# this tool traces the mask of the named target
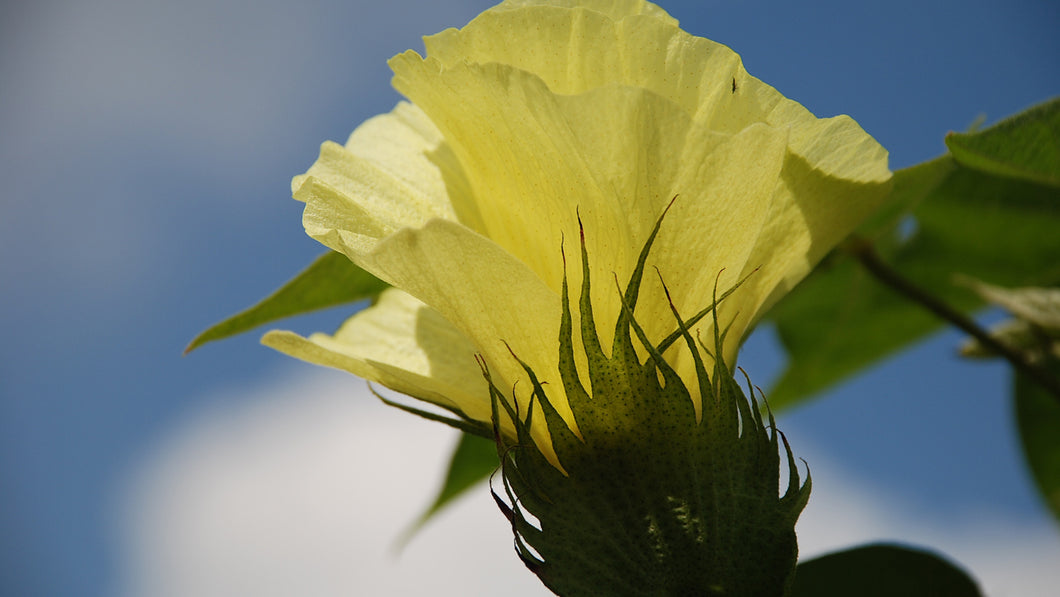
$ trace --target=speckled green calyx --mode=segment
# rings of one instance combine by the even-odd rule
[[[518,554],[552,591],[562,596],[717,595],[748,596],[784,595],[790,584],[798,554],[794,525],[811,492],[809,478],[802,482],[790,447],[775,427],[771,413],[764,421],[752,387],[749,399],[719,356],[723,335],[714,314],[714,351],[701,342],[692,326],[713,311],[714,304],[686,321],[673,309],[676,330],[659,344],[651,344],[633,316],[646,260],[659,227],[658,223],[641,253],[637,267],[623,295],[625,308],[618,318],[610,357],[605,354],[597,333],[590,302],[588,266],[584,240],[581,251],[583,278],[580,301],[580,348],[587,355],[587,385],[575,365],[575,333],[566,277],[563,286],[564,308],[559,340],[562,389],[542,383],[532,370],[524,365],[533,385],[531,407],[518,413],[491,380],[495,430],[503,416],[513,420],[519,437],[507,438],[497,431],[502,483],[495,483],[495,499],[512,524]],[[684,342],[694,357],[703,416],[698,421],[689,387],[661,355],[675,342]],[[548,462],[531,439],[530,428],[534,411],[543,414],[563,472]],[[549,401],[549,393],[564,391],[578,426],[575,434]],[[780,495],[781,465],[788,467],[786,489]],[[648,356],[638,358],[634,336]],[[714,362],[708,373],[704,353]]]

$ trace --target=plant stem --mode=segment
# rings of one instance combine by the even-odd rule
[[[852,237],[843,245],[845,250],[859,260],[866,270],[887,286],[922,306],[934,314],[972,336],[987,348],[1010,362],[1015,369],[1041,385],[1051,393],[1060,401],[1060,381],[1046,370],[1028,361],[1024,354],[1000,342],[991,336],[970,318],[959,312],[908,280],[880,259],[871,242],[861,237]]]

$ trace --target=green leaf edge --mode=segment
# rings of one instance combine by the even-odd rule
[[[1053,172],[1045,172],[1026,167],[1027,165],[1004,160],[1005,156],[988,153],[976,147],[976,141],[1007,134],[1031,123],[1048,129],[1043,136],[1052,139],[1060,145],[1060,99],[1058,97],[1036,105],[1003,120],[985,130],[968,133],[959,133],[951,132],[945,136],[945,143],[955,160],[963,166],[994,175],[1019,179],[1060,189],[1060,163],[1053,164]],[[1056,149],[1060,152],[1060,146]]]
[[[498,469],[500,464],[496,446],[493,440],[484,438],[476,434],[463,432],[454,446],[444,480],[432,502],[401,536],[397,543],[399,548],[404,547],[430,520],[447,506],[486,479]]]
[[[829,553],[798,564],[789,597],[846,597],[853,594],[868,597],[935,597],[939,595],[950,597],[982,597],[982,593],[974,579],[963,569],[945,557],[931,550],[892,543],[871,543],[848,549]]]
[[[389,286],[354,264],[344,254],[330,251],[316,259],[306,268],[273,293],[253,306],[208,328],[193,339],[184,351],[184,355],[207,343],[241,334],[265,324],[281,319],[330,307],[375,297]]]
[[[1025,463],[1044,505],[1048,508],[1056,522],[1060,525],[1060,404],[1055,397],[1039,384],[1016,371],[1013,383],[1013,408]],[[1060,359],[1048,358],[1046,366],[1049,370],[1060,377]]]

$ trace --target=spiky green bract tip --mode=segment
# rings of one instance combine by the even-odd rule
[[[525,363],[533,394],[525,413],[518,412],[491,381],[495,430],[504,415],[516,425],[517,438],[506,438],[497,432],[504,495],[494,496],[512,525],[518,554],[552,591],[563,596],[705,595],[760,596],[783,595],[789,586],[798,554],[794,526],[809,497],[810,479],[802,482],[790,448],[770,416],[764,420],[752,387],[748,398],[720,357],[723,336],[714,313],[713,352],[693,337],[693,323],[714,310],[712,306],[686,321],[672,308],[677,330],[659,345],[650,343],[633,315],[648,253],[663,218],[659,219],[623,294],[624,309],[618,316],[611,355],[604,354],[593,318],[586,250],[582,242],[582,284],[580,300],[580,346],[587,358],[587,384],[575,365],[575,335],[566,278],[563,287],[564,308],[559,339],[561,387],[576,420],[577,434],[561,416],[548,396],[561,388],[545,385]],[[702,415],[698,420],[689,388],[661,354],[679,339],[687,345],[695,362]],[[552,465],[536,447],[529,433],[536,404],[540,407],[563,471]],[[781,467],[788,468],[785,493],[780,494]],[[647,355],[639,358],[634,335]],[[712,357],[709,375],[703,353]]]

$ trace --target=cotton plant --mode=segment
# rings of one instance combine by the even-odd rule
[[[348,372],[427,405],[380,396],[385,402],[488,441],[497,456],[481,471],[514,533],[515,554],[558,595],[816,595],[867,593],[839,571],[860,570],[861,583],[879,589],[896,567],[928,590],[977,595],[974,582],[953,564],[928,552],[894,546],[867,546],[800,564],[794,525],[810,497],[812,465],[801,462],[776,423],[767,398],[736,365],[740,345],[758,322],[801,322],[800,301],[843,298],[821,288],[843,282],[841,266],[813,270],[826,256],[843,254],[917,304],[928,294],[887,267],[877,251],[902,256],[895,230],[899,218],[929,204],[953,176],[980,176],[1011,183],[1011,172],[999,173],[961,154],[981,156],[981,135],[951,138],[952,155],[892,176],[886,151],[849,116],[821,118],[746,72],[735,51],[687,32],[659,6],[640,0],[507,0],[459,28],[427,37],[425,56],[410,50],[390,59],[394,87],[409,100],[357,127],[345,144],[325,142],[315,163],[292,181],[293,197],[305,204],[303,226],[330,251],[263,303],[204,332],[191,347],[288,315],[365,298],[373,299],[332,334],[270,331],[263,343],[295,358]],[[1016,354],[1010,359],[1035,390],[1055,391],[1055,373]],[[1056,199],[1057,176],[1046,162],[1046,180],[1021,181]],[[1027,124],[1009,124],[981,133],[996,140]],[[1058,119],[1055,101],[1030,122]],[[939,315],[962,317],[960,309],[943,308]],[[999,343],[970,325],[975,337]]]

